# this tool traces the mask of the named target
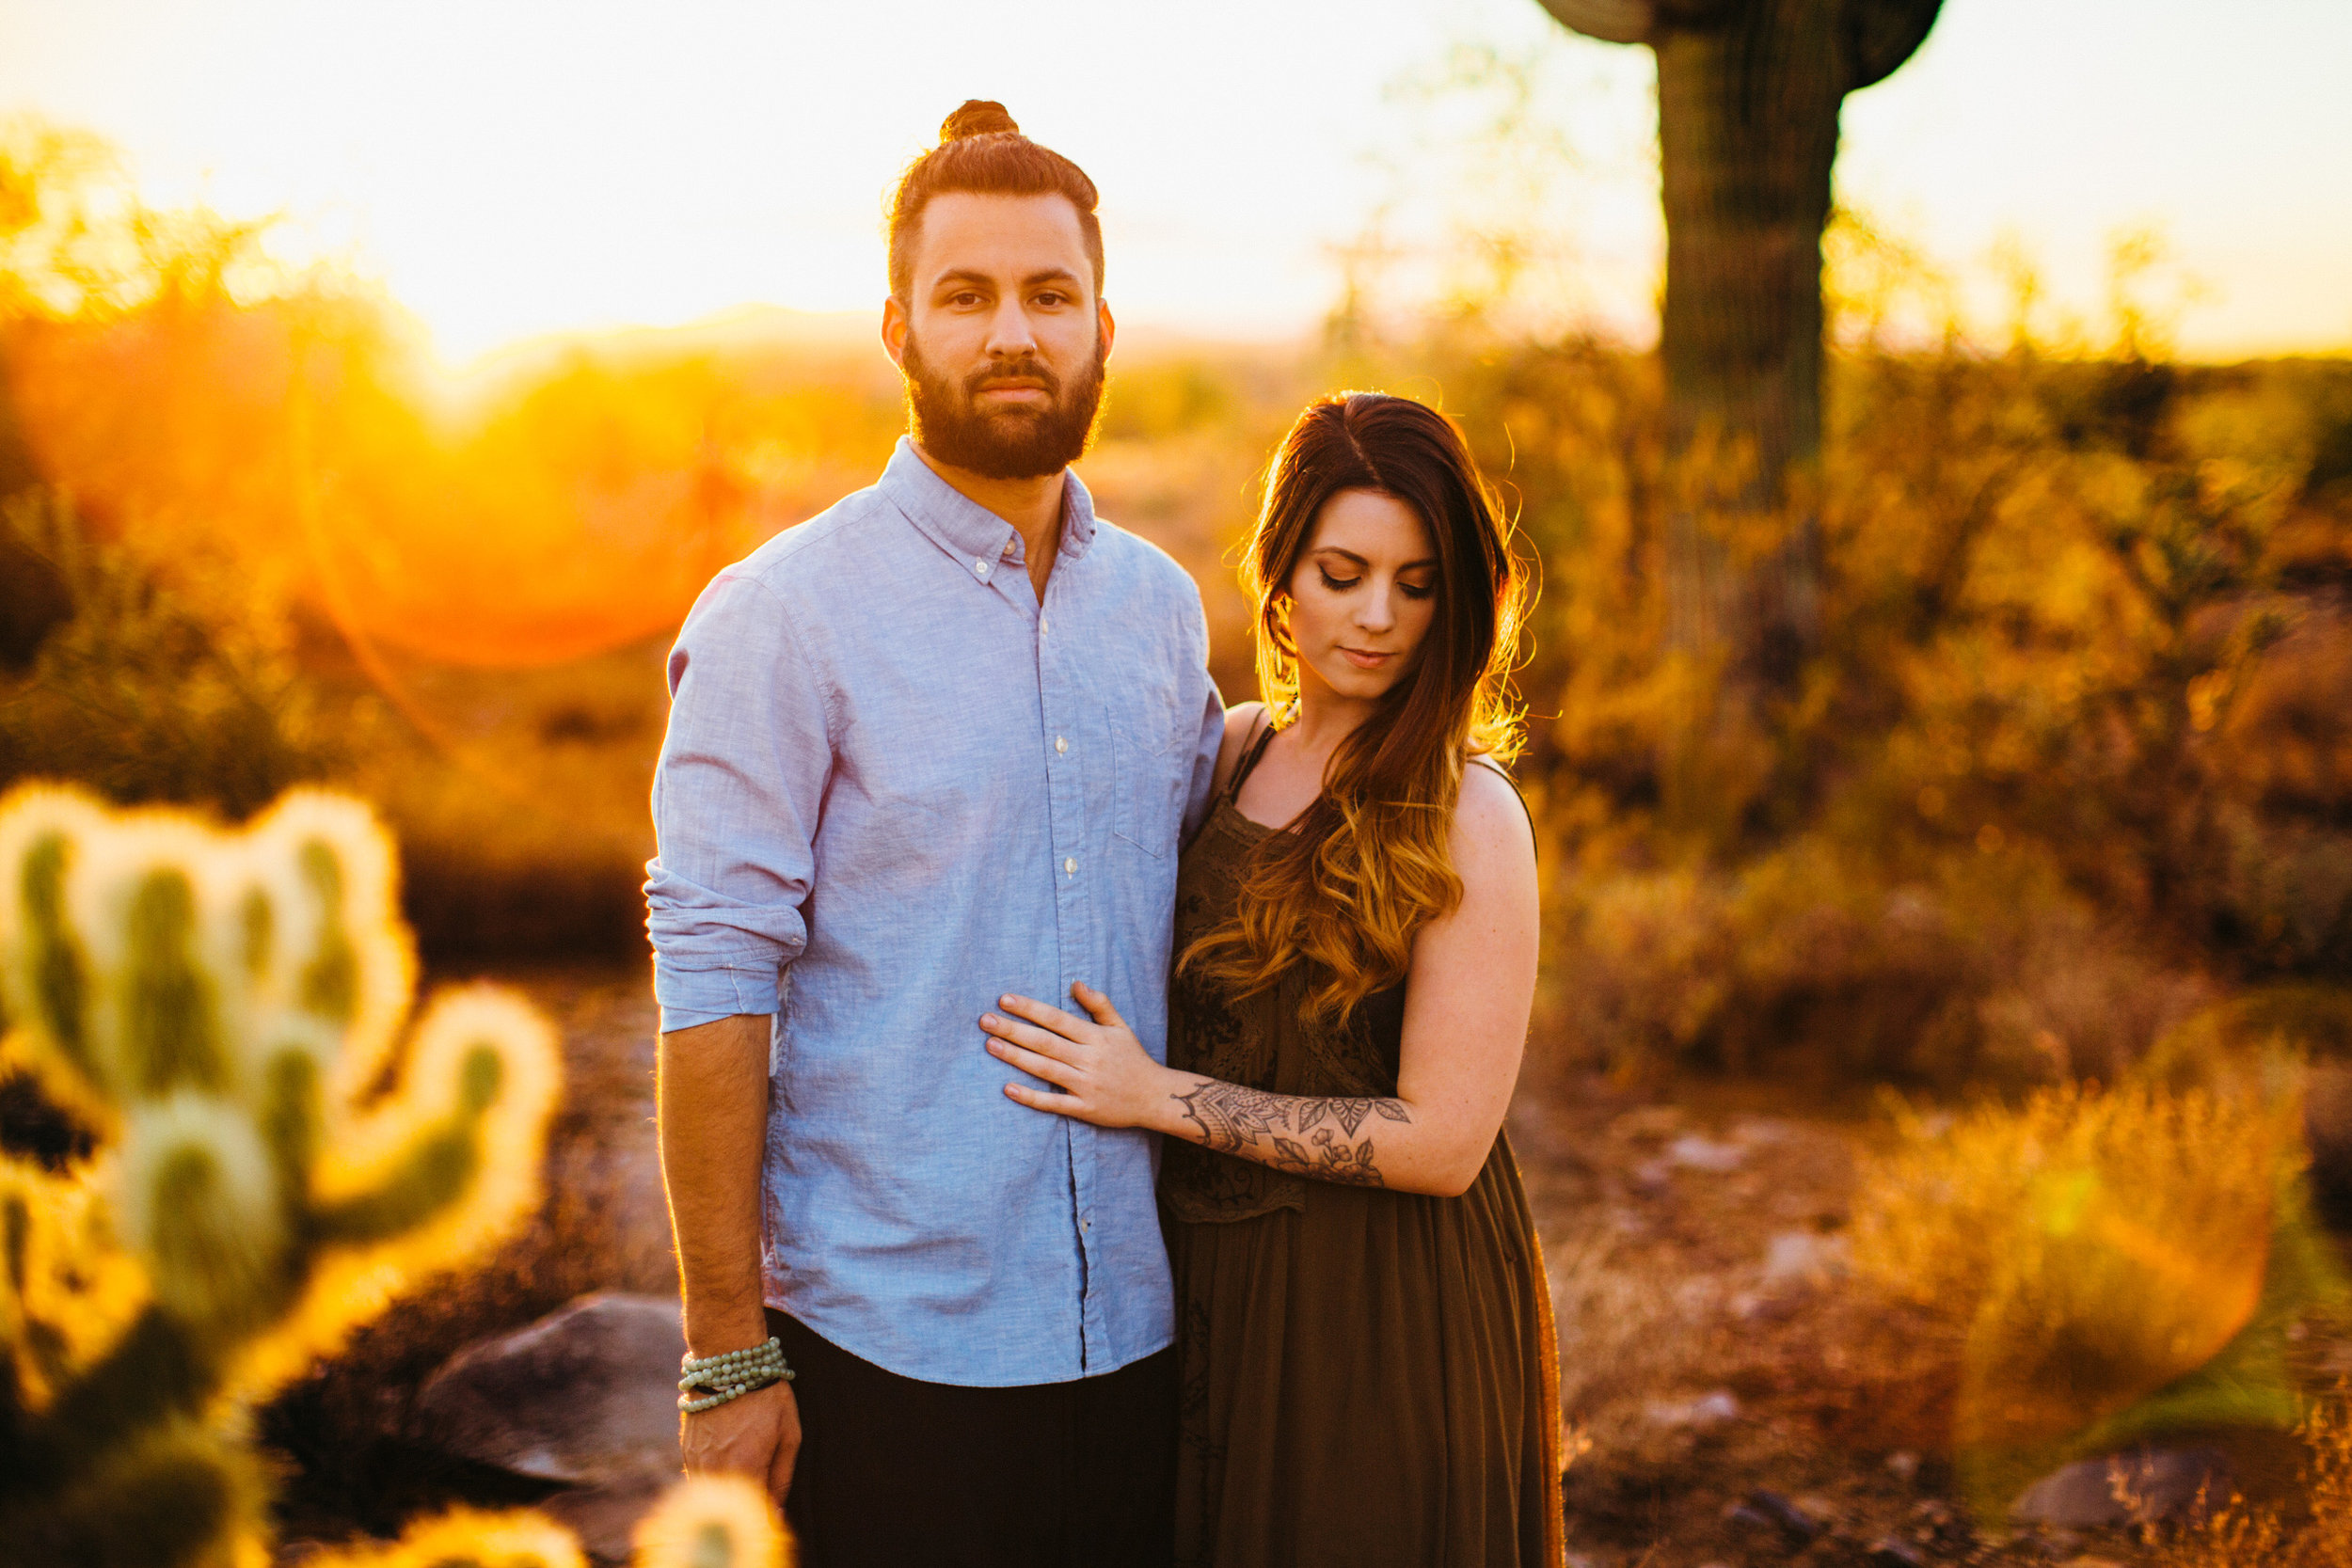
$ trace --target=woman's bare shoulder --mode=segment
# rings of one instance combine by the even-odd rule
[[[1452,827],[1453,847],[1457,869],[1467,876],[1484,871],[1501,875],[1532,874],[1534,862],[1534,844],[1531,818],[1518,790],[1501,768],[1483,759],[1474,759],[1465,767]]]
[[[1232,775],[1247,746],[1259,728],[1265,713],[1263,702],[1252,701],[1235,705],[1226,710],[1224,734],[1216,768],[1213,792],[1221,794]]]

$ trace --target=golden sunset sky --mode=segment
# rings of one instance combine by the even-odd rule
[[[447,364],[546,332],[688,322],[746,303],[848,312],[879,305],[881,193],[963,97],[1000,98],[1033,135],[1078,159],[1104,189],[1112,300],[1126,322],[1223,337],[1281,337],[1311,329],[1338,292],[1335,254],[1389,198],[1409,242],[1422,195],[1479,180],[1475,152],[1445,144],[1449,120],[1396,87],[1466,44],[1542,60],[1546,116],[1579,155],[1564,184],[1575,312],[1635,342],[1651,332],[1660,240],[1649,145],[1655,116],[1648,53],[1566,39],[1531,0],[1225,0],[1043,8],[997,4],[562,0],[0,0],[0,109],[90,129],[117,143],[147,200],[283,217],[272,244],[282,257],[345,264],[416,312]],[[1892,80],[1848,101],[1839,192],[1970,280],[1984,310],[1988,253],[2007,234],[2040,260],[2059,311],[2096,315],[2108,238],[2131,227],[2159,228],[2196,295],[2178,316],[2181,347],[2202,357],[2352,347],[2352,5],[2332,0],[1949,0],[1929,45]]]

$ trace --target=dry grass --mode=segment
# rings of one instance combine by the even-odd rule
[[[1905,1109],[1899,1115],[1900,1147],[1867,1164],[1856,1207],[1855,1259],[1867,1276],[1894,1295],[1967,1327],[1958,1437],[1963,1444],[2025,1445],[2058,1440],[2121,1412],[2210,1361],[2251,1321],[2263,1296],[2280,1181],[2300,1166],[2291,1110],[2252,1099],[2137,1087],[2108,1092],[2078,1086],[2036,1092],[2020,1109],[1982,1106],[1947,1124]]]
[[[2250,1506],[2236,1497],[2204,1520],[2156,1539],[2152,1558],[2153,1568],[2352,1568],[2352,1418],[2340,1391],[2337,1399],[2313,1412],[2297,1431],[2308,1454],[2302,1476],[2305,1513],[2275,1505]]]

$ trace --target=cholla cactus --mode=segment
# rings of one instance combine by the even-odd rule
[[[732,1476],[691,1479],[673,1488],[638,1527],[631,1568],[791,1568],[795,1557],[777,1519],[773,1500],[750,1481]],[[398,1542],[318,1555],[306,1560],[307,1568],[582,1568],[582,1556],[572,1537],[536,1513],[485,1513],[462,1509],[412,1526]]]
[[[0,1162],[0,1338],[10,1364],[0,1383],[0,1539],[27,1560],[149,1563],[257,1560],[262,1484],[231,1434],[234,1409],[328,1350],[419,1272],[455,1264],[497,1239],[535,1203],[540,1140],[559,1084],[550,1029],[520,1000],[487,987],[459,990],[428,1008],[394,1073],[389,1053],[414,982],[414,961],[394,911],[392,848],[364,805],[319,792],[293,793],[241,832],[220,832],[179,813],[115,813],[70,791],[33,786],[0,800],[0,1000],[10,1026],[4,1050],[100,1133],[100,1156],[64,1178]]]
[[[674,1488],[638,1528],[634,1568],[789,1568],[795,1557],[777,1521],[773,1499],[751,1482],[732,1476],[691,1479]]]

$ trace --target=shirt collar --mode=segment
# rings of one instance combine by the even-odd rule
[[[999,560],[1023,560],[1023,547],[1018,531],[1003,518],[957,491],[928,466],[914,449],[911,437],[901,436],[880,481],[879,488],[923,532],[969,570],[985,563],[992,571]],[[1075,473],[1065,469],[1060,558],[1072,562],[1083,556],[1092,542],[1097,526],[1089,494]]]

